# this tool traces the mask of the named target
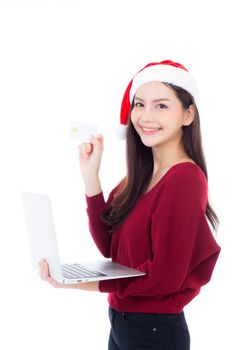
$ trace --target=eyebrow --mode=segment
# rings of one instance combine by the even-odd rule
[[[164,98],[160,98],[158,99],[154,99],[152,102],[167,101],[172,101],[170,99]],[[145,101],[143,99],[139,97],[135,97],[135,99],[142,101]]]

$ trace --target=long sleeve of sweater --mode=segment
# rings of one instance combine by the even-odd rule
[[[97,247],[101,253],[104,257],[108,258],[110,257],[111,241],[111,235],[109,232],[109,226],[101,221],[100,216],[103,211],[112,200],[113,199],[114,189],[110,194],[106,203],[102,192],[94,196],[90,197],[86,195],[87,210],[89,229],[93,239]]]

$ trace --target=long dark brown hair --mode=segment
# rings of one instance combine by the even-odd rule
[[[135,102],[133,101],[130,112],[126,138],[126,151],[127,173],[126,177],[120,182],[116,196],[103,212],[101,216],[101,220],[109,225],[112,229],[119,227],[127,216],[130,211],[133,207],[140,196],[147,189],[153,174],[153,156],[151,147],[148,147],[143,144],[131,121],[130,115]],[[195,117],[192,123],[187,126],[182,126],[183,131],[182,138],[184,149],[187,154],[203,171],[208,179],[207,168],[202,145],[199,113],[194,100],[190,93],[180,87],[172,84],[164,83],[167,86],[171,88],[175,91],[176,95],[181,102],[184,109],[188,109],[191,104],[193,104],[195,108]],[[206,209],[206,215],[214,230],[217,231],[219,224],[218,218],[211,206],[208,198]]]

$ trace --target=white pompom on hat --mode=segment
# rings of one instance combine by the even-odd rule
[[[170,83],[174,85],[178,86],[182,88],[190,93],[194,99],[195,103],[197,103],[198,96],[198,92],[197,85],[194,78],[191,74],[182,64],[168,60],[163,60],[165,61],[149,63],[138,72],[136,74],[130,82],[127,87],[124,94],[122,101],[120,115],[120,125],[116,129],[116,133],[119,139],[125,139],[129,115],[132,102],[135,94],[139,87],[148,82],[156,81],[161,82]]]

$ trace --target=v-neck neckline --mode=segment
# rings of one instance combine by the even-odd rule
[[[158,187],[158,186],[167,176],[172,170],[177,167],[183,165],[191,164],[195,166],[199,166],[195,163],[190,161],[187,161],[183,162],[177,163],[173,165],[169,168],[168,169],[165,173],[153,186],[150,190],[144,193],[143,192],[143,197],[146,196],[152,192],[153,192],[154,189]]]

